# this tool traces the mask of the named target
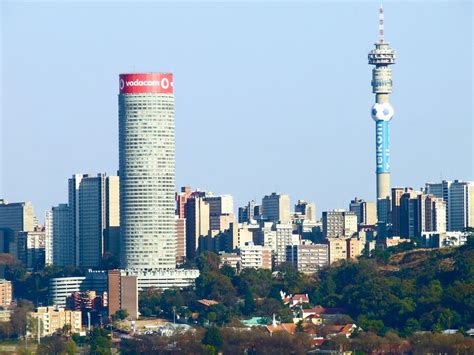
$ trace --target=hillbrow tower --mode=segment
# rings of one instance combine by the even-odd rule
[[[379,221],[384,222],[388,222],[388,218],[390,206],[390,153],[389,130],[389,123],[394,114],[394,110],[390,103],[390,94],[392,91],[392,74],[390,66],[395,64],[395,52],[384,39],[384,15],[383,8],[381,5],[379,15],[379,40],[375,45],[375,49],[371,50],[368,55],[368,63],[375,66],[372,71],[372,91],[375,95],[375,103],[372,107],[371,111],[371,115],[376,124],[376,175],[377,197],[377,209]]]
[[[142,73],[138,74],[120,74],[119,79],[119,147],[121,253],[121,268],[139,272],[161,269],[176,269],[175,206],[175,119],[173,85],[173,75],[168,73]]]

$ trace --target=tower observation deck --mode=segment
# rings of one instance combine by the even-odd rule
[[[395,64],[396,55],[394,50],[390,46],[384,39],[384,13],[382,5],[379,14],[379,39],[374,48],[368,53],[368,63],[375,66],[372,71],[372,91],[375,95],[375,103],[372,107],[371,111],[371,115],[376,124],[376,169],[377,211],[379,222],[388,222],[388,216],[389,206],[383,206],[390,203],[390,154],[389,123],[394,114],[394,110],[390,103],[390,95],[392,91],[392,74],[390,66]]]

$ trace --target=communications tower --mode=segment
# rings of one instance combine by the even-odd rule
[[[377,197],[377,213],[379,222],[389,222],[388,218],[390,210],[390,154],[389,131],[389,123],[394,114],[394,110],[390,103],[390,94],[392,91],[392,74],[390,65],[395,64],[395,52],[384,39],[384,13],[382,5],[379,12],[379,40],[375,45],[375,49],[371,50],[368,55],[368,63],[375,66],[372,71],[372,91],[375,95],[375,103],[372,107],[371,111],[371,115],[376,125],[376,175]]]

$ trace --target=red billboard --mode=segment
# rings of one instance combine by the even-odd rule
[[[120,94],[154,93],[173,94],[173,74],[169,73],[147,73],[145,74],[120,74],[119,79],[119,89]]]

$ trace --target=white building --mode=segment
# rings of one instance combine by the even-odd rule
[[[119,80],[120,84],[119,105],[119,160],[120,184],[121,265],[125,269],[143,270],[160,269],[172,269],[176,268],[175,205],[175,119],[173,85],[173,75],[169,73],[149,73],[145,74],[121,74]],[[134,85],[139,82],[143,85]]]
[[[337,210],[323,212],[323,230],[325,239],[332,238],[339,238],[350,237],[356,233],[358,229],[357,220],[357,216],[354,212],[350,212],[339,209],[335,209]]]
[[[45,213],[45,265],[52,265],[53,263],[53,214],[52,210],[47,210]]]
[[[468,227],[474,227],[474,182],[466,182],[455,180],[451,185],[449,191],[449,196],[448,207],[449,211],[448,228],[449,231],[462,231]]]
[[[240,248],[241,265],[241,269],[248,268],[253,268],[257,269],[262,268],[271,270],[272,266],[272,252],[271,248],[258,245],[254,245],[251,241]]]
[[[275,249],[276,253],[275,258],[275,265],[279,265],[286,262],[286,249],[288,245],[293,245],[298,243],[299,236],[297,234],[294,238],[293,233],[293,228],[291,224],[274,224],[273,229],[275,232]]]

